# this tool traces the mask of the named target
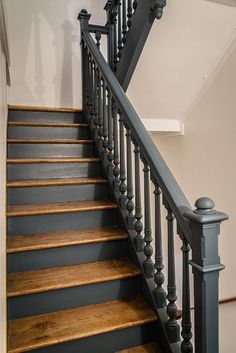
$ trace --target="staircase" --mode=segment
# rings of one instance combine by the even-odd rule
[[[45,353],[93,353],[112,353],[125,349],[121,352],[161,352],[156,344],[157,317],[142,295],[142,281],[140,268],[132,260],[127,232],[123,229],[117,213],[117,205],[112,194],[87,123],[82,112],[68,111],[35,111],[14,109],[9,111],[8,134],[8,206],[7,211],[8,223],[7,227],[8,281],[7,291],[8,301],[8,353],[34,352]]]

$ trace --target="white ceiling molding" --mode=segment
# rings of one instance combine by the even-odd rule
[[[150,132],[165,135],[169,134],[172,135],[184,135],[184,125],[181,121],[173,119],[142,119],[142,121],[146,129]]]

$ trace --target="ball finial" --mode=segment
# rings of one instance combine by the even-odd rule
[[[197,200],[195,204],[196,208],[195,213],[204,214],[208,214],[215,213],[214,206],[215,208],[215,204],[214,201],[210,198],[206,197],[202,197]]]

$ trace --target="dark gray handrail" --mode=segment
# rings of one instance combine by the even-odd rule
[[[163,192],[164,196],[174,213],[181,231],[190,245],[192,244],[191,233],[188,220],[183,216],[184,212],[192,211],[191,207],[189,203],[169,169],[153,141],[150,137],[142,122],[126,95],[115,76],[102,55],[96,46],[92,37],[87,31],[82,31],[84,40],[90,52],[96,59],[96,65],[98,65],[103,76],[114,97],[123,113],[124,117],[132,132],[132,134],[135,140],[140,147],[144,157],[150,166],[152,176],[157,181]]]

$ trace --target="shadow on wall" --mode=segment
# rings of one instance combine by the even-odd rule
[[[39,1],[33,0],[9,0],[8,4],[9,24],[11,43],[12,65],[11,71],[12,77],[12,86],[10,92],[10,103],[20,104],[41,105],[50,105],[71,107],[80,105],[81,97],[78,97],[79,87],[81,81],[80,46],[80,28],[77,16],[80,10],[89,1],[81,1],[80,5],[75,1],[60,0],[58,3],[52,0],[43,0]]]

